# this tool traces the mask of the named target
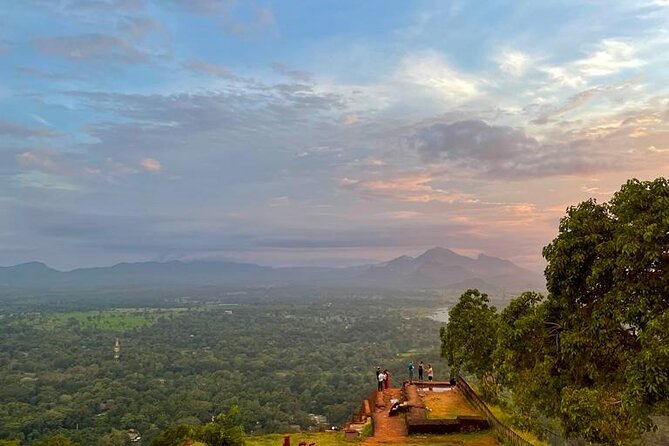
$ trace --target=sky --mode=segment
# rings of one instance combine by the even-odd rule
[[[607,202],[628,178],[652,179],[669,173],[669,0],[580,1],[207,0],[0,0],[0,266],[38,260],[59,269],[108,265],[123,261],[232,260],[278,266],[297,265],[341,266],[388,260],[402,254],[414,255],[437,245],[471,256],[486,252],[538,271],[545,267],[540,250],[557,235],[558,223],[567,208],[589,198]]]

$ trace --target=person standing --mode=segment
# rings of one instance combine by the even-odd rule
[[[428,380],[431,381],[433,380],[433,368],[430,363],[427,367],[427,372]]]
[[[390,388],[390,379],[391,375],[389,371],[390,370],[385,369],[383,373],[385,376],[384,383],[384,387],[386,390]]]
[[[413,361],[410,361],[407,368],[408,368],[408,372],[410,384],[411,383],[413,382],[414,370],[414,366]]]
[[[386,378],[384,373],[382,372],[380,372],[377,377],[377,381],[378,381],[377,385],[377,389],[379,392],[383,391],[383,389],[385,378]]]
[[[420,361],[418,367],[418,378],[421,382],[424,378],[424,365],[423,361]]]

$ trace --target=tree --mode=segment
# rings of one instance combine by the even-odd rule
[[[512,391],[513,404],[510,408],[516,412],[515,423],[525,429],[533,429],[535,412],[554,413],[559,400],[550,397],[560,393],[559,383],[552,382],[551,373],[554,363],[554,345],[547,342],[551,328],[546,323],[546,309],[544,296],[535,292],[525,292],[511,300],[507,307],[500,313],[497,337],[497,344],[494,354],[495,367],[499,385]]]
[[[63,435],[59,434],[51,437],[38,443],[36,446],[77,446],[75,443],[71,442],[68,438]]]
[[[473,374],[478,378],[481,385],[482,394],[485,398],[494,399],[496,392],[496,382],[493,365],[493,354],[496,344],[497,316],[495,307],[490,305],[490,301],[487,294],[481,293],[476,289],[469,289],[461,295],[459,301],[449,312],[449,320],[447,326],[441,328],[440,334],[442,346],[442,355],[447,361],[453,376],[457,375],[464,369]]]
[[[151,443],[152,446],[181,446],[186,440],[192,436],[194,428],[192,425],[180,424],[175,426],[170,427],[158,435]]]
[[[123,431],[115,429],[112,429],[111,432],[106,435],[101,437],[98,441],[97,446],[124,446],[127,442],[128,438],[126,433]]]
[[[213,421],[199,427],[196,432],[195,439],[203,441],[208,446],[244,446],[244,430],[240,423],[240,413],[237,406],[232,406],[227,413],[222,413],[215,417]]]
[[[653,181],[630,180],[617,192],[609,203],[599,204],[593,199],[569,208],[559,227],[559,235],[542,251],[548,263],[545,273],[549,293],[544,303],[529,298],[503,316],[501,346],[511,352],[501,361],[509,371],[507,379],[517,391],[520,377],[530,383],[526,388],[538,390],[532,393],[533,404],[549,415],[559,418],[567,434],[610,445],[632,444],[642,432],[654,428],[650,415],[665,408],[669,395],[669,182],[662,177]],[[514,336],[528,340],[531,350]]]

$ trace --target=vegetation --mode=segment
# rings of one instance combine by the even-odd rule
[[[205,446],[240,446],[244,445],[244,430],[240,423],[240,417],[239,410],[235,405],[226,413],[220,414],[209,422],[203,425],[191,425],[183,424],[169,428],[152,441],[152,446],[181,446],[190,441],[192,446],[194,440]]]
[[[188,290],[189,298],[166,297],[162,292],[145,292],[154,296],[136,296],[137,308],[104,308],[97,296],[88,298],[78,295],[59,297],[58,307],[50,296],[40,303],[33,297],[22,303],[16,300],[10,311],[0,312],[0,401],[0,438],[21,440],[23,446],[36,444],[60,433],[81,445],[113,445],[126,442],[128,429],[138,429],[147,445],[169,426],[200,426],[216,415],[238,405],[240,423],[249,434],[290,431],[295,424],[305,428],[318,427],[310,414],[325,415],[331,424],[344,423],[375,385],[373,371],[378,364],[391,370],[398,381],[404,376],[408,356],[436,363],[439,355],[434,343],[440,324],[420,315],[425,308],[445,304],[441,301],[375,294],[341,296],[322,292],[319,298],[309,291],[291,290],[247,290],[228,299],[220,290]],[[118,336],[121,342],[121,361],[113,360],[114,339]]]
[[[490,373],[499,385],[510,391],[516,407],[527,422],[536,414],[559,420],[566,435],[604,444],[618,445],[638,443],[641,433],[654,429],[651,415],[668,411],[669,396],[669,183],[665,178],[649,182],[629,180],[609,203],[599,204],[591,199],[569,209],[561,221],[558,236],[542,251],[548,263],[546,270],[548,297],[528,292],[520,295],[497,317],[482,295],[473,290],[466,292],[458,305],[451,310],[450,322],[441,335],[445,358],[456,368],[463,366],[481,378]],[[492,340],[496,343],[494,351],[489,355]],[[472,330],[473,336],[465,336],[467,329]]]
[[[461,296],[459,301],[449,312],[449,324],[441,329],[440,333],[442,341],[442,354],[447,360],[453,376],[458,375],[463,367],[478,378],[481,385],[481,390],[484,396],[490,398],[494,397],[496,387],[492,364],[492,356],[495,349],[495,332],[497,328],[497,317],[495,307],[489,305],[490,301],[487,295],[474,289],[469,289]]]

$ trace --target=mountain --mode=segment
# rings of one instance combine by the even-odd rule
[[[362,275],[357,278],[358,282],[371,286],[389,286],[403,288],[461,288],[476,287],[514,292],[530,289],[543,289],[543,276],[520,267],[507,260],[481,254],[476,258],[460,255],[451,250],[437,246],[416,257],[402,256],[387,262],[369,267]]]
[[[276,286],[293,285],[397,288],[401,289],[424,288],[446,288],[450,289],[476,287],[491,290],[514,292],[519,290],[543,288],[543,280],[541,276],[519,267],[510,261],[481,254],[476,259],[460,255],[446,248],[437,247],[429,250],[417,257],[401,256],[382,264],[344,268],[308,267],[275,268],[246,263],[201,261],[187,262],[177,261],[159,262],[122,263],[109,267],[81,268],[66,272],[57,271],[41,263],[35,262],[8,267],[0,267],[0,289],[29,288],[36,289],[47,288],[139,286],[173,286],[177,285],[216,286]]]
[[[13,287],[28,284],[35,280],[42,281],[49,281],[56,280],[62,273],[49,267],[43,263],[39,262],[30,262],[8,267],[0,267],[0,286],[6,286]]]

